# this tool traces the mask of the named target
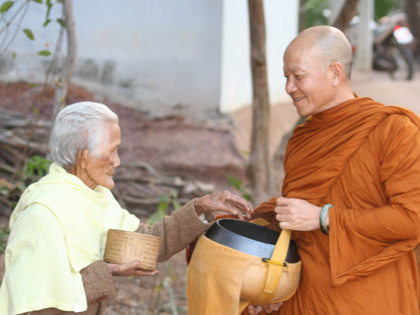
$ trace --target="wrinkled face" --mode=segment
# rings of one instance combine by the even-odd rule
[[[120,129],[117,123],[108,123],[104,129],[108,136],[101,146],[99,158],[92,155],[85,149],[83,153],[82,171],[81,174],[77,174],[87,186],[93,189],[98,185],[101,185],[107,188],[112,189],[115,185],[113,178],[114,173],[116,168],[120,165],[120,161],[118,151],[121,141],[121,136]]]
[[[295,45],[288,47],[284,55],[284,75],[286,78],[286,91],[291,97],[299,115],[304,116],[316,114],[321,112],[333,106],[333,98],[332,77],[330,69],[321,63],[317,57],[317,49],[307,49]]]

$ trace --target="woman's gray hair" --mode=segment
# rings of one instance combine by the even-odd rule
[[[79,102],[64,107],[58,114],[51,132],[49,143],[49,148],[51,160],[68,170],[75,164],[77,153],[82,150],[88,149],[89,153],[96,157],[100,157],[101,148],[101,144],[106,143],[108,134],[102,130],[106,127],[106,123],[118,123],[118,116],[105,105],[100,103],[90,102]]]

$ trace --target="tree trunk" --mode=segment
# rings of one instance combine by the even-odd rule
[[[359,0],[346,0],[344,3],[342,8],[338,16],[335,21],[332,25],[333,26],[339,29],[344,32],[345,30],[348,26],[352,18],[355,16]]]
[[[250,183],[252,202],[255,206],[268,199],[268,194],[270,181],[269,144],[269,115],[270,111],[267,78],[266,58],[265,37],[265,25],[263,0],[248,0],[250,28],[251,54],[252,83],[253,87],[253,115],[251,139],[251,151],[247,171],[248,178]]]
[[[299,0],[299,27],[298,31],[299,33],[303,31],[305,29],[306,19],[305,8],[305,4],[306,0]]]
[[[63,63],[63,66],[58,78],[55,82],[55,92],[53,109],[52,120],[52,127],[58,113],[65,105],[65,98],[67,93],[69,81],[74,70],[77,57],[77,43],[76,30],[73,9],[73,4],[72,0],[65,0],[63,3],[63,8],[65,17],[65,21],[67,38],[67,54],[65,59]]]

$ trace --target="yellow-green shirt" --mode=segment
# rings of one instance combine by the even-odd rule
[[[0,291],[0,314],[18,314],[51,307],[67,311],[81,312],[88,309],[80,271],[93,262],[103,259],[107,231],[111,228],[132,231],[138,230],[140,222],[138,218],[121,208],[109,189],[98,185],[94,191],[88,187],[77,177],[67,172],[54,162],[50,168],[49,174],[27,188],[13,212],[10,219],[11,232],[6,250],[5,261],[6,270]]]

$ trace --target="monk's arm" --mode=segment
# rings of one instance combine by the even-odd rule
[[[380,180],[386,201],[383,206],[366,209],[331,209],[329,215],[330,222],[334,220],[337,229],[344,225],[364,236],[382,241],[389,242],[406,239],[414,239],[419,237],[420,217],[420,131],[407,117],[397,115],[397,117],[390,117],[375,131],[377,135],[371,145],[377,152],[379,164]]]
[[[209,229],[215,220],[214,216],[211,214],[205,213],[205,218],[208,223],[204,222],[199,217],[196,212],[193,199],[182,207],[175,211],[169,216],[165,216],[161,221],[156,223],[152,226],[145,224],[140,224],[138,232],[161,237],[163,239],[158,256],[158,261],[163,261],[169,259],[171,256],[180,251],[190,244],[202,234]]]

